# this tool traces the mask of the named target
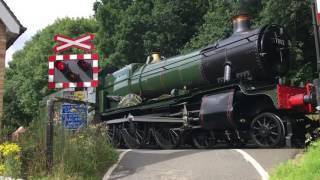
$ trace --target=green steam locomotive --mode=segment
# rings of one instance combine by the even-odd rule
[[[277,25],[267,25],[251,30],[248,15],[240,15],[233,18],[234,32],[230,37],[188,54],[167,58],[161,57],[160,53],[154,53],[148,57],[145,64],[130,64],[119,70],[107,68],[100,72],[99,77],[100,86],[97,90],[97,98],[98,110],[101,120],[106,122],[112,143],[116,146],[124,146],[128,148],[137,148],[151,146],[157,146],[164,149],[174,148],[182,144],[192,144],[198,148],[208,148],[220,143],[234,146],[254,144],[259,147],[275,147],[285,144],[289,146],[303,142],[307,124],[311,128],[319,126],[304,115],[315,112],[314,87],[310,84],[303,88],[287,86],[282,83],[282,76],[289,70],[289,39],[284,28]]]

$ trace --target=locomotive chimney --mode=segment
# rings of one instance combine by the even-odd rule
[[[233,24],[233,33],[236,34],[242,33],[246,32],[250,30],[250,18],[248,14],[239,14],[241,15],[237,15],[232,18]]]

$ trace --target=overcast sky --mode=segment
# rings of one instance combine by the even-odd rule
[[[93,3],[98,0],[4,0],[9,7],[16,16],[23,26],[27,28],[27,31],[7,50],[6,55],[6,63],[11,60],[11,56],[17,49],[21,49],[26,41],[30,39],[36,32],[42,29],[48,25],[53,23],[57,18],[70,17],[89,17],[94,14],[93,10]]]

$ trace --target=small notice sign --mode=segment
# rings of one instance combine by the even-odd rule
[[[67,103],[63,103],[61,106],[61,122],[64,128],[69,129],[75,130],[86,126],[87,124],[87,106],[82,104],[75,104]]]
[[[63,94],[63,98],[74,100],[82,101],[86,101],[87,99],[87,93],[84,91],[64,91]]]

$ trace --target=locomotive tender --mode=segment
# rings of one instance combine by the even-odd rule
[[[98,90],[97,101],[101,120],[106,121],[111,139],[114,145],[118,146],[123,145],[129,148],[137,148],[150,145],[156,145],[164,149],[172,148],[184,143],[192,143],[199,148],[205,148],[213,146],[217,143],[227,143],[231,145],[243,145],[253,143],[260,147],[273,147],[285,144],[289,146],[303,142],[307,126],[312,129],[316,123],[304,116],[315,111],[314,87],[309,83],[305,88],[287,86],[281,83],[282,76],[288,71],[290,62],[289,53],[289,39],[283,27],[276,25],[268,25],[252,30],[250,28],[249,15],[238,15],[233,18],[234,32],[230,37],[188,54],[169,58],[161,58],[159,54],[155,53],[150,56],[145,64],[134,63],[116,71],[107,68],[100,73],[99,80],[101,84]]]

